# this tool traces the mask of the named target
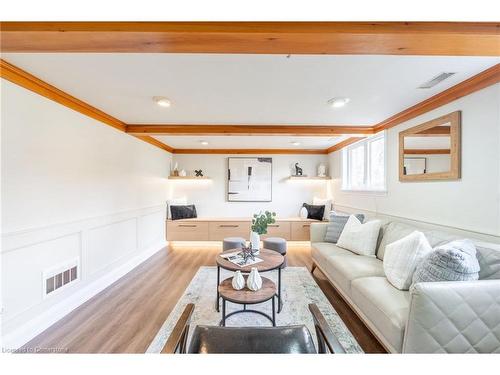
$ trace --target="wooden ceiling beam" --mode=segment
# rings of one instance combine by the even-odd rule
[[[375,125],[373,130],[376,132],[391,128],[404,122],[463,97],[494,84],[500,82],[500,64],[497,64],[492,67],[468,79],[421,102],[402,111]]]
[[[343,148],[348,146],[365,138],[366,137],[351,137],[347,139],[332,146],[327,149],[326,148],[326,153],[329,153],[343,149]]]
[[[327,154],[327,151],[324,149],[174,149],[173,152],[175,154],[264,154],[262,155],[269,154]]]
[[[349,54],[372,55],[443,55],[466,56],[498,56],[500,42],[499,23],[461,22],[1,22],[1,52],[92,52],[109,53],[113,52],[142,53],[222,53],[277,54]]]
[[[121,121],[57,88],[27,72],[13,65],[0,58],[0,78],[5,79],[24,88],[73,110],[116,129],[125,133],[126,128],[126,124]],[[172,152],[173,148],[147,135],[133,136],[166,151]]]
[[[154,125],[128,124],[125,131],[130,134],[141,135],[145,134],[158,136],[173,135],[177,136],[186,135],[212,136],[219,135],[243,135],[247,136],[268,135],[310,136],[335,136],[349,134],[361,134],[366,135],[373,134],[373,127],[369,126],[351,126],[335,125],[327,126],[305,125],[219,125],[215,124],[211,125],[200,125],[188,124],[184,125],[176,124]]]

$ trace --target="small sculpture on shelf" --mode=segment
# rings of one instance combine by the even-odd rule
[[[302,176],[303,174],[303,172],[302,168],[298,166],[298,163],[295,163],[295,176]]]
[[[172,176],[177,176],[175,177],[179,176],[178,163],[176,162],[174,166],[173,173],[172,171]]]
[[[195,177],[203,177],[203,174],[202,169],[197,170],[193,171],[195,172]]]
[[[326,167],[322,162],[318,167],[318,177],[326,177]]]

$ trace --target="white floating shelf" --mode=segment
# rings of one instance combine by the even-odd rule
[[[189,176],[168,176],[168,179],[186,180],[209,180],[210,178],[206,176],[199,177]]]
[[[301,177],[303,176],[290,176],[289,179],[292,180],[331,180],[331,177],[325,176],[326,177],[313,176],[309,177],[307,176]]]

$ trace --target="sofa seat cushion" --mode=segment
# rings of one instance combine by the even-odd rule
[[[325,242],[317,242],[312,244],[311,245],[311,253],[313,260],[315,260],[317,264],[321,265],[324,263],[328,262],[328,260],[331,256],[346,255],[356,255],[348,250],[339,247],[334,244]]]
[[[353,254],[351,255],[342,255],[331,257],[329,260],[329,266],[331,275],[328,275],[346,294],[350,295],[351,286],[351,282],[356,279],[373,276],[383,276],[385,275],[382,262],[376,258],[367,256]]]
[[[406,322],[408,318],[410,302],[410,292],[399,290],[392,286],[385,277],[368,277],[353,280],[351,284],[351,297],[353,301],[362,313],[368,318],[384,337],[387,341],[397,352],[401,352]]]

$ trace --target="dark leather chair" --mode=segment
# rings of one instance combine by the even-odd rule
[[[316,348],[311,335],[306,326],[302,325],[282,327],[224,327],[199,325],[194,329],[189,347],[187,349],[187,340],[190,324],[190,319],[194,308],[194,304],[188,304],[173,330],[161,353],[258,353],[290,354],[309,353],[346,353],[328,326],[324,317],[315,304],[310,304],[309,308],[313,316],[318,343]]]

